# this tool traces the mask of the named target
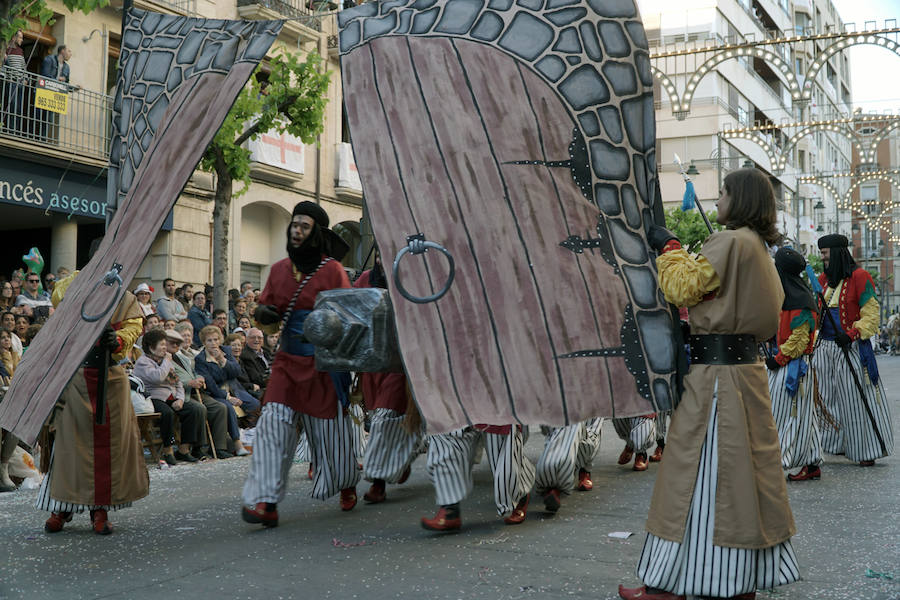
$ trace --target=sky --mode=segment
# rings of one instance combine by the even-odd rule
[[[880,112],[889,111],[900,114],[900,56],[886,49],[867,45],[851,46],[849,51],[850,61],[852,93],[854,108],[859,107],[865,112],[875,111]],[[877,28],[883,28],[885,19],[896,19],[895,27],[900,25],[900,0],[832,0],[844,23],[855,23],[858,30],[863,29],[866,21],[878,21]],[[900,43],[900,34],[892,34],[891,39]]]

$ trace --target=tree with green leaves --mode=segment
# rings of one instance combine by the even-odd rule
[[[329,85],[330,72],[321,72],[322,58],[316,53],[310,53],[304,62],[295,54],[281,52],[268,62],[269,71],[267,82],[261,82],[254,76],[238,97],[217,134],[207,149],[201,162],[201,168],[216,173],[214,217],[213,267],[214,306],[227,307],[226,291],[229,279],[228,260],[228,247],[231,205],[232,199],[245,193],[251,184],[250,171],[250,151],[242,145],[268,132],[288,133],[308,144],[313,143],[324,128],[325,94]],[[243,182],[243,188],[232,190],[236,181]]]
[[[698,210],[683,211],[679,208],[673,208],[665,211],[666,226],[680,241],[684,248],[692,248],[703,242],[711,234]],[[716,223],[716,211],[711,211],[706,213],[712,224],[714,231],[722,231],[724,227]]]
[[[54,13],[45,0],[0,0],[0,13],[3,23],[0,35],[3,39],[2,49],[0,49],[0,57],[5,56],[6,47],[17,31],[26,29],[28,24],[26,17],[38,19],[43,27],[52,21]],[[109,4],[109,0],[63,0],[64,6],[73,12],[80,11],[87,14],[96,9],[105,7]]]

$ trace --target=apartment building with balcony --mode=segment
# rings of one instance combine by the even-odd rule
[[[30,21],[23,46],[29,72],[0,69],[0,235],[4,241],[0,262],[0,274],[22,266],[21,257],[32,246],[39,247],[49,269],[81,267],[86,261],[90,241],[104,232],[110,113],[119,51],[122,11],[122,0],[88,15],[70,12],[59,2],[51,1],[56,23],[43,28]],[[288,51],[304,55],[316,49],[326,60],[324,68],[332,73],[324,129],[317,144],[303,144],[300,140],[270,132],[251,144],[253,183],[248,192],[233,200],[231,217],[229,287],[237,287],[241,281],[263,284],[270,264],[285,256],[285,234],[293,207],[300,200],[318,200],[329,213],[333,225],[352,246],[345,264],[354,267],[366,257],[360,248],[361,188],[343,117],[338,55],[328,42],[335,35],[336,21],[330,12],[336,5],[320,1],[278,0],[134,0],[137,8],[172,14],[227,19],[269,19],[290,17],[271,52]],[[160,232],[147,231],[156,239],[134,282],[146,281],[158,288],[165,277],[198,285],[212,281],[212,223],[214,175],[196,170]],[[72,50],[70,86],[60,89],[67,96],[65,115],[35,107],[35,97],[42,94],[41,87],[54,85],[38,75],[41,60],[63,43]]]
[[[687,164],[692,162],[700,174],[693,176],[697,196],[706,210],[713,210],[725,174],[743,166],[754,166],[769,174],[779,205],[779,226],[793,241],[806,249],[813,249],[817,231],[813,207],[822,196],[821,190],[798,185],[797,176],[817,169],[848,168],[851,160],[851,142],[833,133],[818,133],[790,149],[786,169],[775,169],[763,145],[748,139],[720,135],[724,130],[769,125],[773,128],[758,131],[763,142],[780,154],[793,131],[783,130],[782,124],[802,122],[812,113],[818,116],[849,114],[850,90],[849,68],[845,51],[829,60],[827,74],[818,76],[812,102],[796,103],[797,81],[791,81],[786,72],[794,73],[801,87],[807,66],[821,49],[822,43],[772,44],[751,56],[736,53],[710,66],[705,62],[715,56],[718,48],[774,39],[843,27],[831,0],[685,0],[675,3],[662,0],[637,0],[653,54],[709,47],[707,52],[653,60],[676,89],[690,91],[689,108],[674,106],[664,87],[657,85],[657,151],[663,200],[667,207],[679,206],[685,185],[672,160],[676,153]],[[688,90],[689,81],[696,75],[702,77]],[[849,216],[842,213],[843,223],[849,228]],[[835,199],[824,198],[832,207]]]

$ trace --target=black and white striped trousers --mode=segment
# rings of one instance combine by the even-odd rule
[[[472,468],[479,446],[479,441],[483,440],[485,449],[493,476],[494,500],[499,516],[510,515],[516,505],[532,488],[535,478],[535,469],[525,456],[523,434],[514,426],[511,433],[507,435],[484,433],[471,427],[429,436],[429,446],[427,454],[427,468],[436,492],[436,501],[439,506],[459,503],[470,493],[473,485]]]
[[[744,549],[713,546],[713,540],[718,461],[717,443],[718,437],[717,400],[714,396],[706,437],[702,448],[698,473],[683,542],[679,543],[662,539],[648,533],[637,568],[637,574],[646,585],[662,589],[677,595],[707,596],[725,598],[786,584],[799,580],[799,570],[790,540],[765,549]]]
[[[415,459],[422,444],[423,431],[409,433],[404,426],[405,415],[387,408],[376,408],[371,414],[370,430],[363,463],[366,480],[382,479],[388,483],[397,483],[405,470]]]
[[[653,445],[656,440],[656,417],[630,417],[628,418],[616,418],[612,420],[614,428],[617,434],[626,444],[630,448],[637,453],[645,453]]]
[[[311,497],[324,500],[336,494],[343,489],[355,486],[359,479],[358,465],[354,449],[353,421],[338,407],[335,419],[321,419],[300,413],[283,404],[271,402],[264,405],[256,427],[256,435],[249,473],[243,489],[243,503],[252,506],[259,502],[276,503],[281,502],[285,495],[289,472],[292,465],[297,445],[297,422],[301,421],[309,443],[309,452],[315,467],[315,473]]]
[[[590,472],[593,458],[599,448],[600,434],[603,419],[598,418],[588,421],[562,427],[541,427],[546,437],[544,449],[536,464],[535,492],[544,496],[550,489],[556,489],[565,494],[571,493],[575,485],[576,475],[580,468]]]
[[[664,445],[667,434],[668,422],[671,415],[671,411],[665,411],[663,412],[658,412],[655,418],[655,428],[656,426],[655,437],[657,444],[661,441]]]
[[[820,424],[822,446],[826,452],[834,454],[844,453],[850,461],[874,460],[891,454],[893,449],[893,436],[889,404],[881,378],[877,385],[872,383],[867,372],[861,365],[857,347],[858,343],[854,342],[849,354],[853,368],[863,388],[866,400],[871,410],[877,427],[885,443],[887,452],[882,451],[875,432],[841,349],[834,341],[822,339],[813,356],[813,365],[816,371],[819,389],[824,405],[841,427],[836,431],[824,422]]]
[[[50,468],[43,478],[34,506],[36,509],[56,513],[66,512],[71,513],[82,513],[91,510],[96,510],[100,509],[110,511],[115,511],[132,506],[132,502],[114,505],[92,505],[76,504],[58,500],[53,498],[50,493],[50,484],[54,467],[53,454],[55,451],[55,443],[51,452]]]
[[[774,371],[768,370],[769,390],[773,415],[776,423],[782,456],[782,468],[793,469],[809,465],[819,465],[822,461],[818,424],[815,416],[813,376],[811,372],[799,380],[799,388],[792,398],[785,386],[788,373],[788,367],[783,367]],[[809,364],[808,355],[799,359]]]

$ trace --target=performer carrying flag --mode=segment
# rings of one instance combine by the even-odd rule
[[[816,302],[810,290],[800,277],[806,265],[803,255],[787,247],[779,249],[775,256],[775,263],[785,295],[781,313],[777,337],[778,353],[766,360],[772,408],[779,434],[783,469],[803,468],[797,473],[788,475],[788,480],[797,481],[820,478],[821,451],[818,427],[814,410],[814,378],[810,370],[810,357],[813,352],[816,324]]]

